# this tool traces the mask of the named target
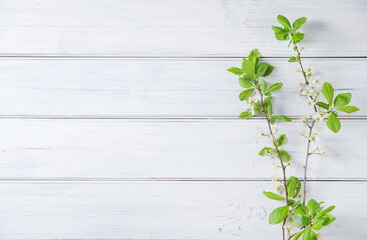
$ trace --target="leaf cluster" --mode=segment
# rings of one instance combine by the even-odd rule
[[[352,106],[348,105],[350,102],[352,97],[351,93],[344,93],[338,94],[334,99],[334,89],[330,83],[326,82],[325,81],[322,88],[322,92],[325,97],[327,101],[327,103],[323,102],[317,102],[316,105],[321,108],[326,109],[330,115],[327,121],[327,127],[332,131],[336,133],[340,130],[341,126],[341,124],[338,118],[338,111],[344,112],[349,114],[355,112],[359,110],[356,106]]]

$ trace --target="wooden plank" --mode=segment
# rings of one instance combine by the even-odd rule
[[[1,198],[0,211],[2,218],[1,224],[2,228],[1,235],[2,239],[121,239],[215,239],[281,239],[280,225],[272,226],[268,225],[268,216],[272,209],[282,204],[275,201],[266,199],[261,192],[272,188],[270,182],[108,182],[12,182],[1,182],[0,189],[2,194]],[[366,205],[367,183],[361,183],[311,182],[310,187],[310,195],[316,199],[337,206],[333,213],[338,218],[336,222],[321,231],[327,239],[343,240],[348,239],[365,239],[367,235],[363,228],[367,223],[364,213],[361,209]]]
[[[157,178],[180,179],[269,179],[276,171],[272,165],[278,161],[257,156],[259,151],[263,146],[271,146],[269,139],[257,136],[258,130],[267,130],[265,120],[108,120],[25,120],[1,119],[0,124],[2,135],[0,139],[1,160],[0,165],[0,179],[27,179],[31,178],[52,179],[96,179],[153,179]],[[366,179],[366,167],[363,149],[367,142],[367,120],[343,120],[341,132],[336,135],[327,129],[320,131],[322,142],[328,143],[325,149],[328,155],[323,158],[312,157],[309,166],[309,176],[313,179]],[[289,141],[284,147],[290,154],[295,162],[296,168],[290,168],[291,173],[302,177],[302,165],[304,160],[306,143],[298,137],[301,130],[301,123],[294,122],[289,124],[280,124],[281,130],[287,134]]]
[[[367,20],[367,2],[362,0],[345,1],[341,0],[310,0],[306,2],[301,0],[271,2],[264,0],[254,2],[250,0],[173,0],[169,1],[163,0],[152,1],[146,0],[96,0],[90,1],[78,0],[51,1],[47,0],[1,0],[0,29],[0,52],[6,55],[16,54],[47,55],[106,55],[139,56],[236,56],[241,57],[257,46],[265,56],[288,56],[291,50],[287,48],[287,42],[280,43],[276,41],[271,28],[276,22],[276,14],[284,14],[292,20],[306,15],[310,21],[303,27],[306,34],[305,44],[309,47],[305,54],[309,56],[367,56],[367,29],[364,24]]]
[[[8,59],[0,59],[0,115],[84,116],[153,117],[181,117],[222,116],[237,117],[246,107],[238,98],[238,94],[242,91],[237,81],[237,77],[225,70],[232,66],[240,66],[241,59],[128,59]],[[312,61],[305,61],[305,66],[313,62],[317,68],[315,78],[333,83],[337,92],[351,91],[353,95],[351,104],[356,105],[362,110],[353,116],[367,116],[367,103],[364,98],[367,90],[367,83],[364,79],[367,74],[367,59],[316,59]],[[296,84],[302,81],[302,77],[296,74],[297,65],[289,63],[284,59],[265,59],[276,67],[272,76],[267,79],[272,82],[284,81],[284,88],[282,92],[276,93],[275,112],[287,115],[299,115],[304,113],[306,107],[304,101],[296,97]]]

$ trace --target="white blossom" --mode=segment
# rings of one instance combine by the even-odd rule
[[[317,142],[319,139],[319,134],[315,132],[309,137],[309,141],[310,140],[313,142]]]
[[[307,137],[307,135],[306,131],[302,130],[300,133],[300,138],[303,139],[303,138]]]
[[[316,120],[314,121],[319,121],[319,122],[324,120],[325,117],[324,114],[321,114],[319,112],[315,113],[313,116],[312,114],[312,119]]]

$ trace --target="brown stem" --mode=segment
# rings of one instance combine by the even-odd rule
[[[289,204],[289,200],[286,182],[287,182],[286,173],[286,166],[284,166],[279,149],[277,144],[276,141],[275,135],[273,133],[268,114],[266,113],[264,101],[263,96],[263,94],[257,82],[257,90],[258,90],[260,94],[261,100],[262,109],[265,115],[270,133],[272,140],[280,161],[283,172],[283,183],[285,191],[286,197],[286,202],[288,206]],[[282,230],[283,236],[283,240],[286,240],[285,232],[285,228],[284,228],[287,218],[288,217],[286,217],[283,222]]]
[[[307,171],[309,156],[311,155],[310,150],[310,146],[311,142],[310,138],[312,134],[312,132],[315,122],[315,120],[314,119],[310,127],[309,128],[309,133],[307,147],[307,153],[305,162],[304,171],[304,189],[303,200],[303,204],[305,204],[306,198],[306,192],[307,175]]]
[[[303,199],[303,203],[304,205],[306,200],[306,196],[307,172],[308,162],[310,154],[310,146],[311,142],[310,138],[312,134],[313,129],[315,122],[315,120],[314,119],[312,123],[309,127],[309,136],[307,146],[307,152],[304,169],[304,190]],[[293,41],[292,41],[298,56],[298,62],[301,68],[304,79],[307,85],[309,84],[305,70],[304,70],[300,55],[302,55],[301,54],[295,42]],[[314,107],[314,111],[317,112],[317,109],[315,105]],[[313,100],[312,96],[311,99]]]

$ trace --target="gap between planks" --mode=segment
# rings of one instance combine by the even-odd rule
[[[64,178],[59,178],[0,178],[0,183],[25,183],[29,182],[36,183],[49,183],[56,182],[54,183],[71,182],[92,182],[96,183],[113,182],[119,183],[124,182],[269,182],[270,184],[271,180],[270,179],[252,178],[245,179],[237,178],[100,178],[96,177],[90,178],[84,178],[68,177]],[[311,178],[306,181],[313,182],[354,182],[367,183],[367,179],[311,179]],[[303,182],[303,179],[298,179],[302,182]]]
[[[35,119],[54,120],[58,119],[63,120],[117,120],[160,120],[164,121],[169,120],[183,120],[181,121],[199,120],[197,121],[203,120],[207,121],[214,120],[212,121],[220,120],[245,121],[237,116],[217,115],[208,116],[192,115],[180,115],[176,116],[162,115],[127,115],[123,116],[117,115],[63,115],[0,115],[0,120],[5,119],[23,120],[30,119]],[[339,119],[346,120],[367,120],[367,115],[354,115],[350,116],[346,115],[339,115]],[[262,120],[266,118],[263,116],[256,116],[245,120],[247,121]],[[300,118],[300,116],[294,115],[288,115],[292,120],[296,120]]]
[[[216,55],[212,55],[208,56],[202,55],[177,56],[173,55],[152,56],[146,55],[88,55],[90,54],[80,55],[81,54],[75,55],[43,54],[8,54],[0,53],[0,58],[30,58],[28,59],[36,58],[43,58],[56,59],[60,58],[75,59],[89,59],[87,58],[94,59],[99,59],[103,58],[108,59],[168,59],[166,60],[175,59],[199,59],[197,60],[206,59],[241,59],[242,57],[234,56]],[[367,59],[367,56],[361,55],[363,56],[303,56],[302,59]],[[279,56],[262,56],[261,59],[277,59],[288,60],[290,56],[289,57]],[[245,53],[244,57],[248,57]]]

